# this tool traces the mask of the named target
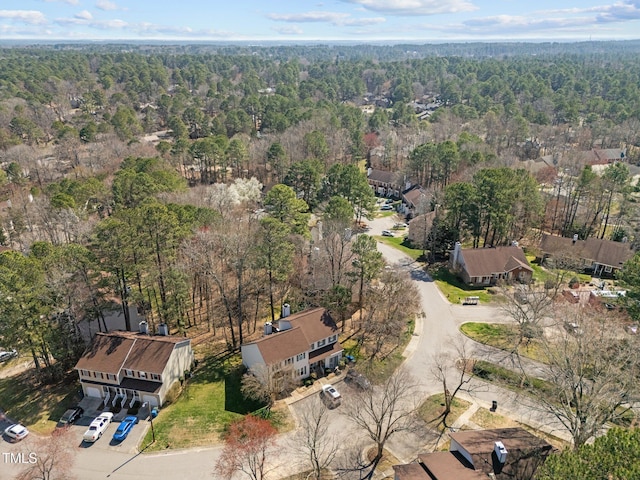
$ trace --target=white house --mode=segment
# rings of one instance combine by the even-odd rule
[[[168,335],[168,329],[164,323],[159,326],[160,335],[150,335],[146,333],[146,322],[141,322],[141,332],[129,332],[119,331],[107,333],[97,333],[91,345],[79,360],[75,367],[79,374],[81,385],[85,396],[103,399],[105,407],[109,405],[129,408],[137,401],[141,403],[146,402],[153,406],[162,406],[169,390],[174,383],[184,376],[185,372],[191,370],[194,358],[190,339]]]
[[[325,368],[333,369],[337,366],[342,356],[343,349],[338,341],[338,328],[329,313],[323,308],[316,308],[290,315],[287,308],[283,308],[283,317],[277,322],[277,326],[269,323],[265,324],[265,335],[259,340],[241,345],[241,350],[243,363],[250,371],[261,366],[267,367],[272,374],[276,372],[290,372],[294,381],[298,381],[309,376],[313,372],[324,373]]]

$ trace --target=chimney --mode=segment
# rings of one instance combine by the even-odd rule
[[[517,247],[519,246],[519,242],[514,240],[514,241],[511,242],[511,245]]]
[[[164,336],[168,336],[169,334],[168,326],[166,323],[162,323],[158,325],[158,334]]]
[[[461,243],[460,242],[456,242],[454,248],[453,257],[452,268],[456,268],[458,264],[461,247]]]
[[[367,176],[370,176],[372,172],[372,168],[370,167],[368,167],[367,170]]]
[[[494,444],[494,451],[500,463],[503,464],[506,462],[507,454],[508,453],[504,445],[501,441],[496,441]]]
[[[264,326],[264,334],[265,336],[269,335],[273,333],[273,327],[271,322],[266,322]]]
[[[149,333],[148,328],[148,324],[145,320],[141,320],[143,321],[139,322],[139,333],[143,334],[147,334]]]
[[[573,240],[572,242],[574,245],[577,241],[579,237],[578,234],[574,234],[573,236]]]
[[[289,316],[290,314],[290,305],[287,303],[286,303],[282,305],[281,316],[281,318],[285,318]]]

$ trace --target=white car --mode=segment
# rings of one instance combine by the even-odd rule
[[[92,421],[88,429],[83,436],[83,440],[87,442],[95,442],[100,438],[111,422],[113,418],[113,412],[103,412],[96,418]]]
[[[394,233],[389,230],[384,230],[381,232],[382,236],[389,237],[394,237]]]
[[[26,427],[20,424],[15,424],[6,428],[4,432],[6,436],[10,438],[12,441],[17,442],[25,438],[29,433]]]
[[[340,394],[334,386],[330,384],[325,384],[322,388],[323,393],[327,396],[333,401],[335,402],[340,400],[341,399],[341,395]]]

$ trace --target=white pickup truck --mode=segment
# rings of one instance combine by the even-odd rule
[[[111,422],[113,418],[113,412],[103,412],[97,417],[92,421],[88,429],[83,436],[83,440],[87,442],[95,442],[100,438]]]

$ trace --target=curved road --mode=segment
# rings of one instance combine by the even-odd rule
[[[459,325],[467,321],[495,322],[500,321],[509,321],[499,309],[489,306],[472,306],[452,305],[445,299],[429,276],[415,262],[398,250],[378,242],[378,247],[388,263],[408,270],[419,291],[423,314],[416,324],[416,331],[405,352],[406,360],[402,366],[419,382],[420,393],[423,397],[441,392],[441,386],[431,374],[434,354],[456,353],[454,343],[463,337],[459,330]],[[89,448],[78,448],[73,471],[77,478],[109,478],[114,480],[151,479],[183,479],[187,473],[190,479],[213,479],[213,467],[222,447],[201,448],[150,454],[138,454],[102,449],[96,445]],[[460,395],[488,409],[493,399],[498,399],[500,413],[559,436],[563,436],[554,420],[538,410],[514,393],[480,382],[473,382],[473,396],[466,394]],[[295,473],[296,466],[292,459],[292,433],[283,435],[279,442],[280,448],[278,458],[272,467],[279,469],[276,478]],[[394,437],[388,446],[401,461],[411,461],[421,450],[419,440],[409,435]],[[19,452],[23,447],[3,442],[0,452],[0,480],[12,478],[19,471],[19,465],[3,461],[3,452]],[[347,444],[354,433],[344,417],[331,410],[330,415],[330,429]],[[371,221],[369,235],[380,235],[382,230],[390,228],[397,220],[392,216]],[[300,402],[292,408],[294,415],[297,408],[304,408],[311,398]],[[493,356],[497,352],[482,346],[482,354]],[[504,352],[497,351],[503,360],[507,357]],[[148,427],[145,421],[140,426]]]

